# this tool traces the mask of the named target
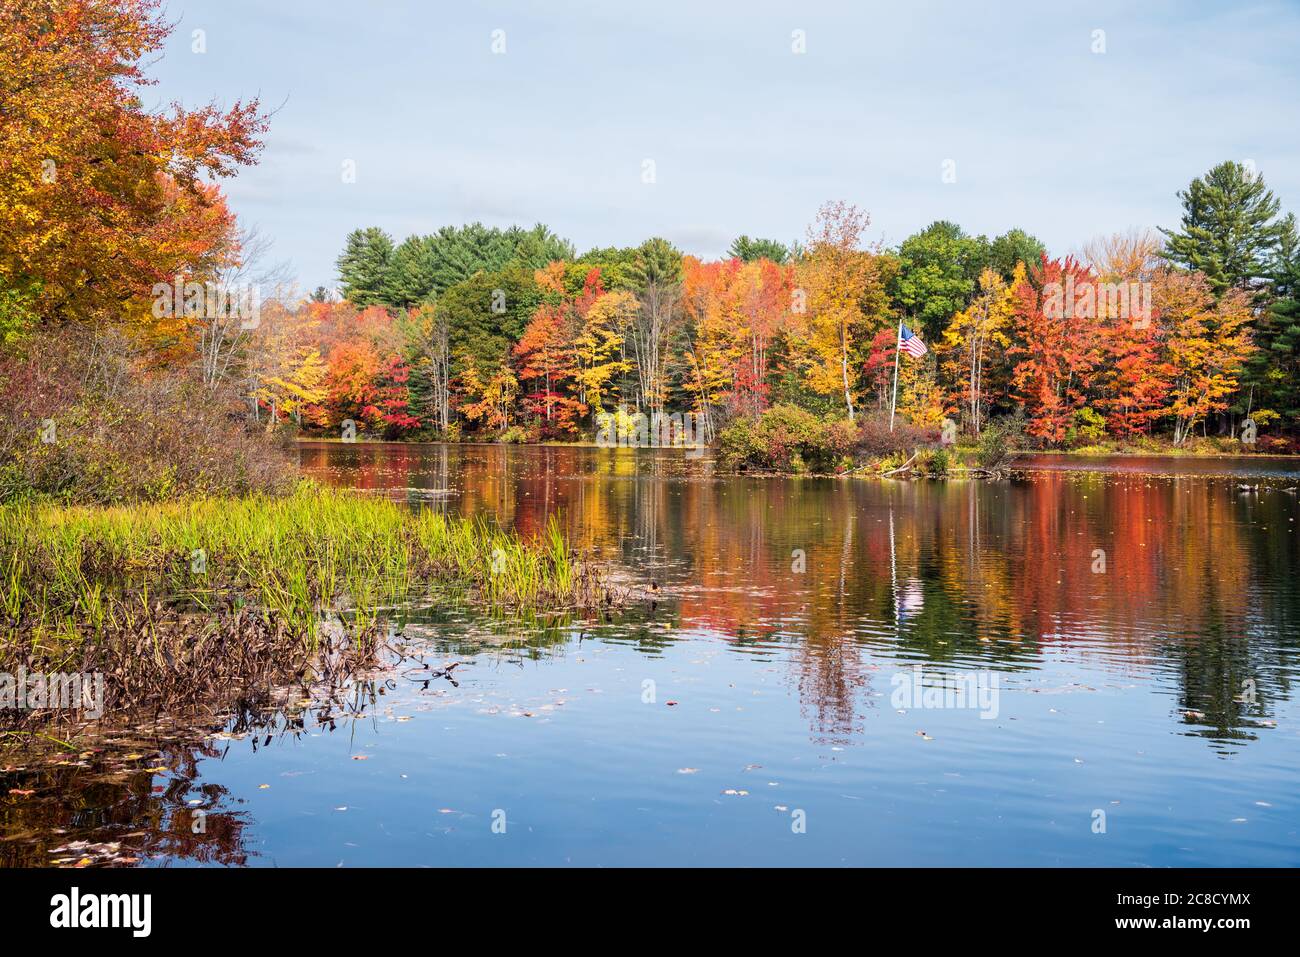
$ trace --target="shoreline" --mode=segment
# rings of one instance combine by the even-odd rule
[[[638,451],[643,449],[654,451],[694,451],[702,448],[706,455],[714,451],[711,447],[691,446],[608,446],[589,440],[566,442],[555,441],[516,443],[506,443],[484,440],[453,442],[438,440],[360,439],[349,441],[327,436],[295,436],[293,442],[297,445],[314,443],[332,445],[486,447],[541,448],[581,448]],[[1082,458],[1165,458],[1198,460],[1205,459],[1258,459],[1300,461],[1299,453],[1196,451],[1180,451],[1172,449],[1148,450],[1034,449],[1015,451],[1016,456],[1052,456]],[[813,474],[777,472],[773,474]],[[818,473],[829,475],[837,473]]]

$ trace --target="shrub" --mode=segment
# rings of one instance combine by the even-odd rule
[[[941,478],[947,475],[950,464],[949,456],[947,450],[942,448],[931,448],[918,451],[914,464],[915,469],[923,474],[933,478]]]
[[[872,417],[855,422],[842,418],[820,419],[811,412],[789,404],[772,406],[758,418],[736,418],[719,435],[719,458],[724,466],[741,470],[749,468],[781,471],[844,472],[862,460],[876,460],[901,454],[900,462],[911,456],[915,449],[936,444],[939,438],[938,430],[919,428],[899,419],[891,433],[887,417]]]
[[[47,496],[70,502],[156,501],[190,495],[288,491],[296,480],[296,466],[280,439],[258,427],[246,428],[245,406],[231,389],[208,389],[190,369],[166,370],[151,369],[141,357],[133,356],[130,342],[119,333],[66,329],[25,340],[22,350],[0,355],[0,392],[8,398],[0,408],[0,501]]]
[[[725,466],[743,471],[749,468],[768,470],[829,472],[841,465],[841,460],[852,450],[857,431],[852,423],[824,422],[808,411],[786,404],[771,407],[758,418],[736,418],[723,429],[719,437],[719,459]]]
[[[1104,439],[1106,435],[1104,418],[1101,414],[1090,408],[1085,407],[1075,410],[1071,424],[1066,430],[1065,441],[1068,446],[1080,445],[1094,445]]]
[[[858,424],[856,450],[861,457],[879,459],[895,453],[905,453],[904,460],[918,447],[933,445],[939,441],[940,435],[938,430],[919,427],[896,417],[893,431],[889,426],[889,419],[887,414],[862,418]]]
[[[994,419],[982,430],[976,450],[976,462],[979,467],[995,471],[1004,468],[1009,462],[1015,449],[1019,447],[1024,438],[1025,421],[1023,413],[1018,412],[1013,415]]]
[[[514,425],[506,429],[498,436],[497,441],[506,444],[526,444],[529,440],[529,431],[522,426],[518,425]]]

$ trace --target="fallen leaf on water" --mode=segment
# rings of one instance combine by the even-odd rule
[[[367,755],[352,755],[352,760],[368,760],[369,756]]]
[[[722,793],[727,795],[740,796],[747,796],[749,792],[747,790],[735,789],[725,789]]]
[[[271,785],[264,783],[259,785],[259,789],[269,789]]]
[[[693,774],[698,772],[698,768],[688,767],[687,767],[677,769],[677,774]]]

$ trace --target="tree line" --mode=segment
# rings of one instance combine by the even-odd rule
[[[889,249],[865,240],[870,215],[844,201],[823,205],[800,243],[738,237],[723,258],[706,262],[657,237],[633,247],[594,248],[580,255],[547,227],[498,229],[475,223],[397,242],[378,227],[355,230],[338,256],[338,294],[320,288],[301,308],[285,305],[270,324],[284,341],[271,370],[254,370],[257,416],[292,417],[308,428],[333,429],[345,418],[386,437],[558,440],[591,437],[600,416],[616,412],[695,412],[711,438],[728,419],[788,403],[824,416],[855,420],[890,407],[899,323],[922,337],[930,351],[898,363],[898,411],[916,426],[936,426],[948,419],[975,437],[993,417],[1023,409],[1029,434],[1046,446],[1157,435],[1181,445],[1194,435],[1233,434],[1245,418],[1281,448],[1300,422],[1300,251],[1295,223],[1257,173],[1243,164],[1225,161],[1181,191],[1182,222],[1159,232],[1131,231],[1098,238],[1073,254],[1052,257],[1033,235],[1017,227],[991,239],[939,220]]]

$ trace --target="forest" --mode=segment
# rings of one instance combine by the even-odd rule
[[[938,428],[946,419],[976,438],[991,419],[1023,410],[1027,438],[1042,447],[1079,447],[1111,439],[1184,446],[1197,437],[1225,436],[1262,449],[1291,452],[1300,408],[1300,304],[1296,301],[1300,259],[1296,225],[1255,170],[1225,161],[1182,190],[1183,219],[1160,232],[1131,230],[1097,238],[1075,253],[1053,257],[1031,233],[1015,227],[991,240],[938,220],[891,249],[866,241],[869,213],[844,201],[824,204],[801,242],[784,243],[740,235],[721,259],[702,261],[656,236],[635,247],[593,249],[580,255],[547,227],[497,229],[476,223],[396,242],[376,226],[352,232],[338,258],[339,293],[321,288],[304,303],[275,303],[260,334],[275,346],[256,350],[267,366],[248,369],[251,413],[271,426],[286,419],[307,430],[333,431],[346,418],[385,438],[537,440],[590,439],[602,414],[694,412],[711,442],[726,423],[785,404],[828,421],[884,415],[890,409],[899,323],[928,343],[925,355],[899,361],[897,413],[913,426]]]

